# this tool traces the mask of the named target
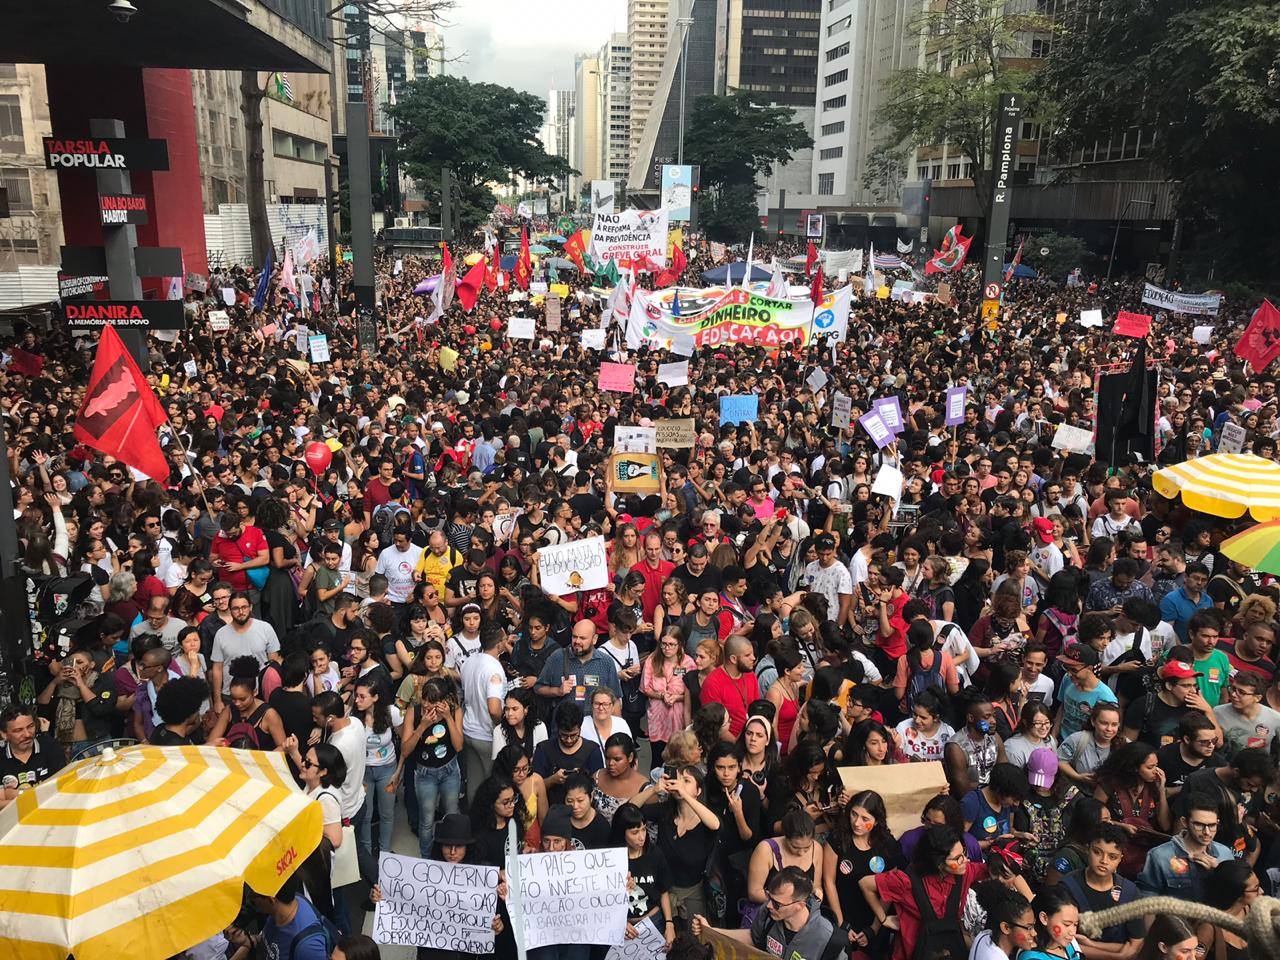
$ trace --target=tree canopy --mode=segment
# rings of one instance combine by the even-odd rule
[[[773,164],[788,162],[795,152],[812,146],[812,138],[803,123],[797,121],[789,108],[772,105],[746,91],[736,91],[727,96],[702,96],[695,101],[686,126],[685,146],[686,162],[701,166],[701,187],[704,199],[700,219],[707,234],[729,242],[745,239],[756,221],[755,183]]]
[[[1056,150],[1066,150],[1139,127],[1154,159],[1169,178],[1180,182],[1178,215],[1213,222],[1217,235],[1210,258],[1246,275],[1274,277],[1274,264],[1280,253],[1280,196],[1271,186],[1280,150],[1280,23],[1273,0],[1165,0],[1159,3],[1117,4],[1094,0],[1079,0],[1037,85],[1043,97],[1054,104],[1052,131]]]
[[[448,167],[454,172],[462,197],[458,220],[464,230],[473,230],[491,213],[495,198],[488,184],[503,182],[516,175],[550,184],[572,170],[564,158],[547,154],[537,137],[546,106],[542,98],[501,85],[471,82],[461,77],[439,75],[415,80],[389,112],[400,128],[399,155],[407,174],[422,185],[438,211],[442,168]]]

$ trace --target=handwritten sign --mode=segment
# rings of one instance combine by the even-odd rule
[[[330,355],[327,335],[320,334],[308,337],[308,344],[311,362],[316,363],[330,362]]]
[[[193,378],[198,376],[198,367],[196,361],[191,359],[189,359],[184,362],[184,372],[187,377]]]
[[[676,419],[656,421],[656,445],[660,448],[692,448],[695,443],[695,424],[692,418]]]
[[[1241,426],[1232,422],[1228,422],[1223,424],[1218,450],[1221,453],[1239,454],[1242,450],[1246,437],[1246,430]]]
[[[834,428],[841,430],[849,429],[852,423],[852,398],[837,391],[833,397],[831,424]]]
[[[653,923],[652,918],[646,918],[634,924],[637,935],[635,939],[625,940],[620,944],[612,947],[604,960],[655,960],[666,955],[666,945],[664,937]]]
[[[708,924],[704,924],[701,929],[700,939],[702,943],[712,948],[715,960],[775,960],[774,955],[741,942],[715,930]]]
[[[808,376],[805,382],[813,393],[819,393],[827,383],[829,378],[825,372],[820,368],[815,368]]]
[[[562,322],[562,301],[560,297],[552,295],[547,297],[545,308],[545,315],[546,327],[549,332],[555,332],[560,330]]]
[[[546,295],[548,292],[548,284],[543,281],[534,281],[530,283],[529,290],[530,295],[536,296],[539,295]]]
[[[614,452],[629,452],[656,453],[657,449],[656,436],[656,427],[630,426],[616,426],[614,432]]]
[[[605,345],[606,333],[604,329],[593,328],[581,331],[581,344],[584,349],[595,349],[599,350],[604,349]]]
[[[964,422],[967,393],[967,386],[955,386],[947,389],[946,394],[945,426],[957,426]]]
[[[534,340],[536,332],[536,322],[534,318],[518,317],[512,317],[508,319],[507,334],[508,338],[513,339]]]
[[[896,394],[886,398],[880,398],[873,402],[873,409],[879,413],[881,419],[885,424],[895,435],[903,431],[904,423],[900,400]]]
[[[627,875],[627,854],[624,848],[521,855],[519,867],[521,896],[524,918],[524,946],[526,951],[553,944],[579,944],[618,945],[624,942],[629,898],[626,888]]]
[[[1119,335],[1137,338],[1145,338],[1150,332],[1153,319],[1151,315],[1138,314],[1127,311],[1118,311],[1112,333]]]
[[[460,954],[484,954],[494,949],[493,921],[497,906],[498,867],[450,863],[382,853],[379,862],[379,877],[383,898],[377,903],[372,936],[377,943],[424,947]]]
[[[228,312],[222,310],[211,310],[209,314],[210,328],[212,332],[226,332],[229,328],[230,324]]]
[[[544,547],[539,550],[539,565],[542,587],[549,595],[564,596],[575,592],[602,589],[610,582],[604,539],[596,536],[560,545]]]
[[[669,363],[659,364],[657,380],[671,387],[689,385],[689,367],[688,360]]]
[[[636,365],[606,361],[601,363],[599,374],[599,388],[603,391],[610,391],[628,394],[634,392]]]
[[[1056,430],[1051,444],[1053,448],[1068,452],[1085,453],[1093,442],[1093,433],[1089,430],[1076,427],[1064,423],[1059,425]]]
[[[720,424],[754,423],[758,418],[759,397],[752,393],[751,395],[729,395],[720,397]]]
[[[872,410],[859,418],[859,422],[871,437],[877,448],[882,449],[894,440],[894,435],[877,410]]]

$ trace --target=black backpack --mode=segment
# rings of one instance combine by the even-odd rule
[[[961,911],[962,878],[956,878],[946,903],[943,916],[937,916],[920,876],[915,871],[908,871],[912,887],[912,892],[921,921],[918,937],[912,955],[912,960],[967,960],[968,952],[960,921]]]

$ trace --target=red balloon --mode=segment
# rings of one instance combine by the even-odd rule
[[[323,472],[330,464],[334,453],[324,442],[314,441],[306,445],[304,453],[305,460],[309,468],[317,475]]]
[[[476,328],[472,325],[469,324],[464,326],[463,331],[467,336],[473,336],[476,332]]]
[[[501,330],[502,326],[501,321],[495,318],[491,320],[489,325],[491,330],[495,332]]]

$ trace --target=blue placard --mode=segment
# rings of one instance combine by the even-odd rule
[[[736,424],[746,422],[754,423],[758,418],[758,411],[759,399],[757,395],[739,395],[721,396],[720,401],[720,424]]]

